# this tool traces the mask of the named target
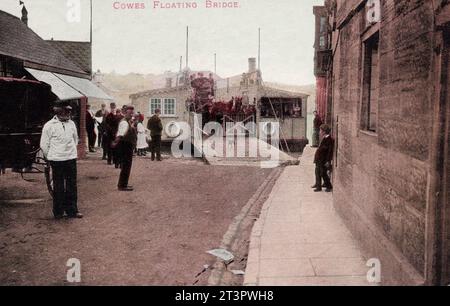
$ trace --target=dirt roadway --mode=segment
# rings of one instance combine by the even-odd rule
[[[137,159],[134,164],[131,183],[136,188],[134,193],[119,193],[116,189],[118,171],[91,156],[88,160],[79,162],[79,207],[85,219],[54,221],[51,215],[51,203],[41,175],[32,176],[36,181],[31,183],[20,180],[17,174],[0,175],[0,285],[66,285],[67,259],[76,258],[81,261],[82,285],[191,285],[198,281],[197,285],[207,285],[209,271],[196,278],[206,264],[213,265],[216,259],[204,252],[218,247],[231,222],[273,170],[247,167],[210,167],[196,160],[180,160],[170,159],[158,164],[145,159]],[[15,199],[33,199],[25,202],[4,201]]]

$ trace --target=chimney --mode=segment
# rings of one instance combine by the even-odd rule
[[[28,26],[28,12],[26,8],[24,3],[22,2],[19,3],[22,5],[23,5],[22,11],[22,15],[21,19],[23,23],[27,26]]]
[[[166,78],[166,88],[172,88],[172,78]]]
[[[257,61],[256,63],[256,58],[249,58],[248,63],[249,61],[249,71],[247,72],[252,73],[257,71],[256,65]]]

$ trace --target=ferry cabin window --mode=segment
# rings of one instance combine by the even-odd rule
[[[302,107],[301,100],[296,99],[294,100],[275,100],[271,101],[263,99],[261,106],[261,116],[268,118],[274,118],[276,117],[280,119],[293,118],[302,118]]]

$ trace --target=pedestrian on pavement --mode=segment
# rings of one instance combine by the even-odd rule
[[[95,128],[96,122],[95,115],[91,109],[91,105],[90,107],[89,103],[86,107],[86,130],[88,138],[88,140],[89,152],[93,153],[97,152],[95,150],[96,137]]]
[[[151,160],[154,161],[156,156],[157,161],[162,161],[161,156],[161,139],[162,135],[163,127],[160,117],[161,113],[161,109],[156,109],[155,112],[154,116],[152,116],[149,120],[147,128],[151,131],[151,139],[152,137],[151,146]]]
[[[314,162],[316,165],[316,170],[315,174],[316,178],[316,184],[311,188],[315,188],[314,192],[321,192],[323,186],[326,188],[326,192],[331,192],[333,188],[330,178],[327,171],[331,170],[334,150],[334,140],[331,135],[331,129],[327,124],[320,126],[320,135],[322,140],[315,154]],[[321,184],[323,179],[324,185]]]
[[[123,108],[124,116],[119,125],[116,139],[113,143],[113,147],[120,146],[121,150],[121,171],[119,179],[118,186],[119,191],[133,191],[133,188],[129,184],[129,179],[131,172],[133,156],[134,148],[136,147],[137,139],[137,132],[134,126],[132,121],[134,113],[134,106],[126,106]]]
[[[53,213],[55,218],[59,219],[63,218],[65,213],[70,218],[81,218],[84,216],[78,211],[77,202],[77,155],[78,135],[76,125],[71,119],[71,108],[69,104],[58,100],[55,104],[54,110],[55,116],[44,125],[40,142],[40,146],[46,159],[48,160],[51,166],[53,178]]]
[[[137,147],[138,153],[137,151],[138,156],[146,156],[148,147],[146,131],[147,131],[143,124],[144,118],[144,116],[140,114],[137,118],[137,134],[138,132],[137,141]]]
[[[319,147],[320,139],[320,128],[323,124],[323,122],[317,111],[314,111],[313,133],[312,147],[315,148]]]
[[[103,149],[103,155],[102,160],[107,160],[107,152],[104,148],[104,143],[103,139],[105,138],[106,130],[106,118],[109,113],[106,108],[106,104],[102,104],[100,110],[96,112],[95,116],[98,123],[98,146]]]

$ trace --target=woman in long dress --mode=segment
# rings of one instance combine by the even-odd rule
[[[137,146],[138,156],[146,156],[148,147],[146,132],[146,128],[144,127],[143,122],[144,119],[142,115],[138,117],[137,132],[138,133],[137,138]]]

